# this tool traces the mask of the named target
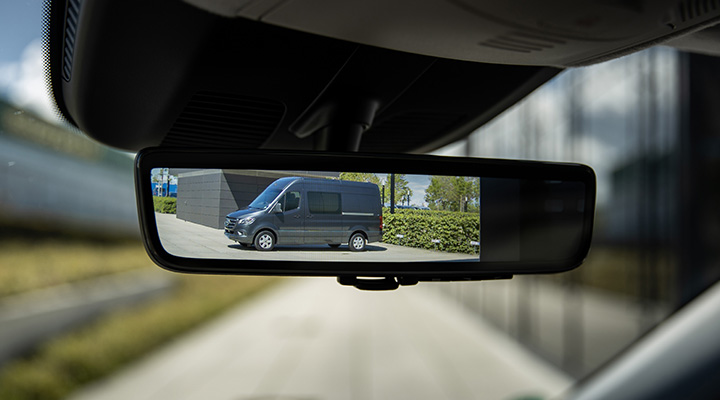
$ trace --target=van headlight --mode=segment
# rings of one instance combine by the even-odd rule
[[[253,217],[247,217],[249,218],[240,219],[237,224],[248,225],[252,224],[255,220],[255,218]]]

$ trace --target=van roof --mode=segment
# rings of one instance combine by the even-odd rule
[[[372,183],[364,182],[349,181],[336,179],[317,178],[303,177],[286,177],[278,179],[274,183],[284,183],[284,188],[295,182],[300,181],[311,184],[334,185],[341,185],[347,187],[366,188],[370,185],[377,187],[377,185]]]

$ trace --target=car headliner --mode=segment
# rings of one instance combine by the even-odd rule
[[[670,1],[610,2],[553,0],[540,3],[527,0],[501,2],[458,0],[444,2],[299,0],[291,2],[224,0],[93,1],[52,1],[47,36],[51,86],[60,111],[66,119],[99,142],[130,151],[152,146],[174,146],[389,152],[428,152],[464,137],[517,102],[566,67],[603,61],[684,35],[681,42],[700,51],[714,48],[715,35],[702,31],[702,40],[692,40],[692,33],[718,22],[720,9]]]

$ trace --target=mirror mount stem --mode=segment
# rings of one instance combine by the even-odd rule
[[[363,133],[371,127],[376,113],[380,107],[379,101],[371,97],[360,95],[356,97],[345,97],[329,100],[325,103],[315,104],[309,109],[290,127],[290,131],[300,138],[313,136],[315,150],[342,152],[358,152]]]

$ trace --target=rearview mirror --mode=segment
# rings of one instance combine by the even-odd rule
[[[342,282],[364,287],[410,284],[426,280],[461,280],[506,278],[516,274],[561,272],[579,266],[589,251],[595,204],[595,176],[591,168],[583,165],[448,157],[309,153],[261,151],[183,150],[145,149],[136,156],[136,186],[140,219],[144,241],[150,257],[160,266],[178,272],[225,274],[336,276]],[[159,209],[154,204],[175,203],[175,208]],[[358,276],[386,278],[379,281],[357,280]]]

